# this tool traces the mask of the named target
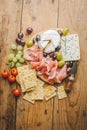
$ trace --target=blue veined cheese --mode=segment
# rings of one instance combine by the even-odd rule
[[[61,43],[61,47],[60,51],[62,52],[64,62],[65,61],[75,61],[80,60],[80,53],[79,40],[78,34],[72,34],[74,35],[69,35],[65,37],[62,38]]]
[[[46,53],[49,53],[55,51],[55,48],[57,48],[60,45],[60,36],[56,30],[49,30],[41,34],[41,41],[43,41],[42,43],[39,43],[40,44],[40,47],[43,47],[45,53],[46,52]],[[45,41],[47,40],[47,41],[51,41],[47,43],[47,45],[46,45],[46,42],[44,42]],[[43,44],[43,42],[45,43],[45,45],[42,45]],[[44,48],[45,48],[45,49]]]

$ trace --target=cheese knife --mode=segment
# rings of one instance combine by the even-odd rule
[[[77,72],[77,62],[74,62],[72,68],[70,75],[64,87],[67,94],[68,93],[72,90],[72,88],[73,82],[75,78],[75,76]]]

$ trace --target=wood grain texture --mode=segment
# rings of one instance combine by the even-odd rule
[[[15,42],[15,39],[18,31],[20,31],[20,24],[21,8],[21,1],[9,0],[10,1],[4,0],[2,1],[0,0],[0,51],[1,49],[0,56],[0,76],[1,74],[1,70],[7,68],[6,65],[5,65],[7,61],[8,55],[10,53],[9,49],[11,44]],[[1,75],[0,78],[0,130],[14,130],[16,129],[15,126],[16,107],[16,101],[14,97],[13,98],[12,90],[16,87],[15,83],[14,85],[10,85],[7,80],[2,79]]]
[[[24,39],[27,41],[30,37],[26,35],[26,28],[30,26],[34,29],[33,35],[36,33],[52,28],[61,27],[59,28],[68,27],[70,31],[70,33],[78,33],[79,35],[80,42],[81,58],[78,69],[78,73],[77,74],[76,79],[73,85],[73,90],[70,94],[67,99],[60,100],[56,97],[47,102],[45,101],[38,101],[33,105],[26,101],[22,99],[23,95],[23,93],[17,100],[13,97],[12,92],[12,90],[17,86],[15,85],[10,85],[5,79],[4,81],[0,75],[0,130],[87,130],[87,75],[87,58],[86,60],[87,52],[87,0],[8,0],[10,1],[4,0],[2,1],[0,0],[0,72],[6,67],[5,63],[6,63],[9,52],[10,45],[15,42],[15,37],[16,39],[17,34],[20,30],[25,34]]]
[[[69,98],[61,101],[55,99],[54,105],[54,130],[59,130],[57,129],[64,130],[87,130],[87,114],[86,116],[87,110],[87,89],[86,85],[87,77],[87,62],[86,58],[87,52],[87,12],[86,14],[87,6],[87,1],[85,0],[60,0],[59,5],[59,21],[58,26],[61,27],[68,27],[71,33],[78,33],[80,40],[81,55],[81,59],[79,64],[77,76],[75,81],[73,85],[73,90],[71,93],[68,97]],[[55,117],[55,115],[56,115],[58,116]]]
[[[21,96],[17,103],[17,117],[16,122],[17,130],[52,130],[52,123],[53,103],[53,99],[47,102],[45,101],[38,101],[33,105],[26,101],[22,99],[22,96]],[[53,2],[50,0],[46,1],[40,0],[34,0],[36,1],[30,0],[25,0],[23,4],[22,24],[22,31],[25,33],[27,27],[33,27],[34,31],[33,35],[36,33],[52,28],[56,28],[57,26],[57,0],[56,0]],[[26,35],[25,38],[27,40],[29,40],[29,36]]]

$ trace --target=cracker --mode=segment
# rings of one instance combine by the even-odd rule
[[[24,100],[28,101],[33,104],[36,102],[33,100],[32,99],[32,93],[26,93],[23,97]]]
[[[29,91],[30,90],[34,90],[30,88],[34,88],[37,84],[36,82],[37,78],[36,76],[36,72],[33,68],[32,70],[29,65],[24,65],[26,66],[19,67],[17,68],[18,70],[19,83],[20,83],[22,90],[22,92],[24,92],[28,90]]]
[[[64,86],[59,86],[58,89],[57,95],[58,93],[58,99],[62,99],[67,97],[67,95],[64,89]]]
[[[46,101],[47,101],[53,97],[56,96],[57,92],[56,94],[56,88],[54,86],[50,85],[45,85],[44,88],[44,96]]]
[[[17,83],[20,84],[19,76],[17,74],[16,79]]]
[[[32,94],[32,100],[43,100],[44,96],[43,89],[44,82],[39,79],[38,78],[36,83],[38,84],[34,87],[36,88],[31,92]]]
[[[32,94],[32,100],[43,100],[44,98],[43,87],[39,86],[38,86],[31,92]]]
[[[32,75],[28,74],[22,77],[24,78],[22,80],[24,84],[26,90],[30,89],[31,88],[36,86],[37,84],[37,78]]]
[[[36,102],[34,101],[37,100],[43,100],[44,99],[43,88],[44,87],[38,86],[32,91],[28,92],[27,92],[23,98],[24,99],[32,103]]]
[[[78,34],[74,34],[72,35],[68,35],[64,37],[62,37],[61,43],[61,47],[60,51],[62,52],[64,62],[65,61],[75,61],[80,60],[80,53],[79,40]]]
[[[37,86],[41,87],[40,86],[42,87],[44,84],[44,82],[42,80],[38,79],[37,80]]]

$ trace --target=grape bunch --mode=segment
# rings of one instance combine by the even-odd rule
[[[10,53],[8,57],[9,64],[10,68],[16,67],[20,67],[24,62],[25,64],[25,61],[23,57],[23,46],[19,45],[12,44],[11,47],[11,51],[12,49],[13,53]]]

